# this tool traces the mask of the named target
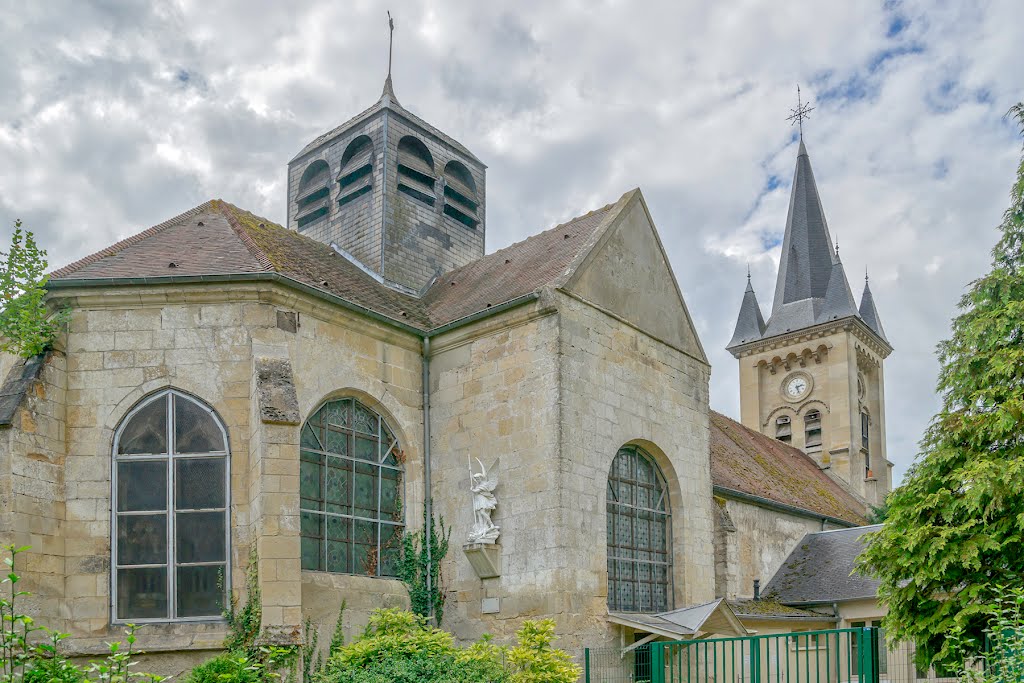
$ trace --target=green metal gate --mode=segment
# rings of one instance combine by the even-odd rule
[[[611,658],[601,651],[587,649],[584,659],[586,683],[879,683],[879,634],[876,628],[866,627],[727,638],[683,641],[656,641],[650,643],[649,670],[641,672],[634,659],[622,656]],[[617,667],[614,659],[621,660]]]

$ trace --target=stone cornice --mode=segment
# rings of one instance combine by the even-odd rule
[[[858,318],[852,316],[838,320],[823,323],[791,332],[742,344],[727,349],[737,359],[776,349],[781,349],[801,343],[824,338],[838,331],[846,331],[851,333],[862,343],[884,360],[894,349]]]

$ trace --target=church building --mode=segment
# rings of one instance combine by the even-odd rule
[[[486,253],[486,167],[470,150],[399,104],[389,76],[374,106],[306,145],[289,164],[285,227],[221,200],[211,200],[55,271],[48,286],[51,303],[71,310],[69,328],[43,358],[0,357],[0,540],[30,547],[20,567],[38,621],[72,635],[64,644],[73,654],[99,655],[129,622],[146,625],[138,637],[152,671],[177,674],[219,649],[227,630],[222,614],[228,592],[243,596],[250,559],[257,561],[266,635],[279,642],[299,642],[307,618],[327,636],[343,600],[347,635],[358,633],[374,608],[410,605],[396,572],[403,534],[441,518],[451,529],[451,550],[440,561],[445,627],[466,641],[488,632],[506,641],[527,617],[555,619],[562,646],[578,657],[584,646],[617,648],[632,657],[649,641],[835,626],[837,615],[785,605],[760,594],[807,533],[861,526],[890,486],[885,447],[882,362],[891,351],[867,288],[858,310],[828,234],[804,145],[800,146],[774,309],[766,324],[749,286],[730,348],[741,364],[742,424],[709,409],[709,362],[640,190],[491,254]]]

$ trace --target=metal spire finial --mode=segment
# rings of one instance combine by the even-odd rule
[[[800,139],[802,140],[802,124],[804,119],[809,118],[809,112],[816,109],[808,104],[803,104],[801,96],[800,86],[797,84],[798,100],[798,105],[796,109],[791,109],[791,115],[787,118],[791,123],[791,125],[796,124],[799,128]]]
[[[747,274],[748,284],[751,280],[751,270],[749,262],[747,264]]]
[[[394,27],[394,21],[390,14],[390,11],[387,11],[389,22],[389,49],[388,74],[388,80],[391,77],[392,65],[393,39]]]
[[[868,268],[869,267],[865,266],[865,282],[867,286],[869,279],[868,272]]]

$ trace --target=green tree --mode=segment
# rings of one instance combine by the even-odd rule
[[[17,354],[27,358],[40,354],[49,349],[68,316],[66,311],[51,313],[45,301],[48,264],[46,258],[46,251],[38,248],[32,232],[22,230],[22,222],[16,221],[10,250],[5,253],[0,250],[0,351]]]
[[[959,304],[959,313],[953,320],[951,337],[937,346],[941,368],[937,386],[943,403],[921,442],[922,451],[899,488],[888,497],[885,525],[870,537],[860,560],[861,569],[881,580],[879,595],[890,609],[883,625],[891,637],[915,641],[924,659],[953,662],[959,659],[958,648],[946,637],[948,633],[979,634],[990,626],[990,606],[997,600],[1001,586],[1024,585],[1024,426],[1024,157],[1011,191],[1011,203],[1003,218],[990,272],[971,284]],[[1010,110],[1024,132],[1024,102]]]

